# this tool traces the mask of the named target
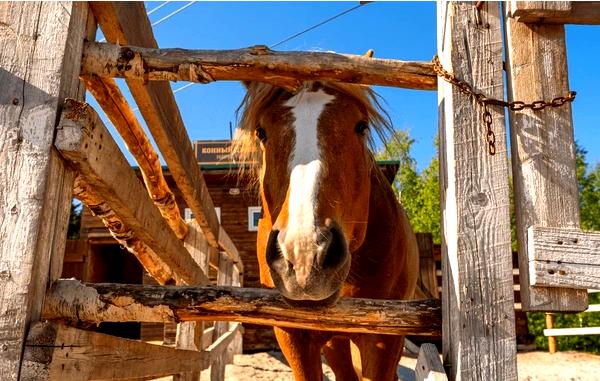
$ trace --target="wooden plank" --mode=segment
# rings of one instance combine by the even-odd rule
[[[596,288],[600,287],[600,232],[585,232],[578,229],[549,228],[539,227],[529,227],[528,232],[528,238],[529,272],[531,285],[550,287],[565,287],[581,289]]]
[[[215,212],[213,203],[197,163],[191,144],[169,83],[165,81],[150,82],[135,80],[127,80],[127,84],[160,150],[187,205],[192,211],[211,245],[218,248],[219,222]],[[156,42],[142,2],[132,3],[110,2],[91,2],[90,6],[107,40],[113,43],[129,44],[144,47],[157,48]]]
[[[425,297],[439,298],[438,285],[436,273],[436,268],[435,259],[433,255],[433,244],[432,235],[429,233],[416,233],[419,250],[419,264],[420,268],[418,281],[417,285],[419,290],[423,291]]]
[[[86,3],[0,2],[0,127],[0,239],[0,374],[4,381],[17,380],[19,376],[23,345],[30,322],[38,319],[41,313],[46,286],[51,279],[61,273],[71,199],[73,172],[64,165],[57,152],[52,147],[58,113],[65,97],[84,97],[79,91],[78,77],[83,40],[85,35],[88,9]]]
[[[117,77],[130,79],[184,81],[207,83],[219,80],[254,81],[271,82],[294,90],[304,81],[324,80],[371,85],[379,85],[426,90],[435,90],[437,81],[431,62],[413,62],[325,52],[276,52],[263,45],[234,50],[155,49],[128,45],[123,46],[105,43],[90,42],[86,44],[81,72],[86,75],[92,74],[104,77]]]
[[[201,371],[209,365],[210,353],[176,349],[74,328],[57,323],[46,322],[33,325],[27,340],[24,358],[26,367],[37,370],[38,375],[43,374],[46,379],[60,381],[137,379],[166,376],[185,370]],[[38,380],[41,378],[31,378],[28,380]]]
[[[441,362],[439,353],[435,345],[428,343],[423,343],[420,348],[415,369],[415,381],[447,381],[448,379]]]
[[[217,285],[231,285],[232,280],[233,264],[224,253],[220,253],[219,258],[219,265],[217,279]],[[222,351],[223,355],[214,357],[211,363],[211,370],[210,375],[211,381],[222,381],[224,378],[226,362],[225,361],[225,357],[226,353]],[[214,326],[213,337],[214,344],[220,340],[218,339],[228,331],[229,323],[225,321],[216,321]]]
[[[225,230],[221,225],[219,232],[219,244],[220,246],[228,256],[233,263],[237,269],[238,273],[243,273],[243,263],[239,253],[235,245]]]
[[[600,3],[596,1],[535,1],[531,2],[527,1],[509,1],[507,15],[520,22],[530,23],[551,24],[600,24]]]
[[[121,136],[138,164],[145,184],[150,196],[164,218],[179,239],[183,239],[187,233],[187,227],[182,218],[174,196],[165,180],[159,158],[153,147],[121,91],[113,79],[107,78],[100,78],[96,76],[83,76],[82,78],[87,88],[99,104]]]
[[[548,329],[544,329],[544,336],[577,336],[596,335],[600,335],[600,327],[579,327],[575,328],[562,328]]]
[[[509,111],[512,169],[514,188],[522,306],[525,311],[581,311],[587,309],[587,295],[586,291],[561,288],[531,287],[529,278],[527,229],[532,226],[579,228],[578,186],[576,177],[575,152],[571,106],[568,102],[561,107],[547,108],[542,111],[525,110],[518,112]],[[506,28],[507,94],[510,101],[516,100],[528,102],[566,95],[569,91],[564,25],[537,25],[520,23],[511,18],[506,18]]]
[[[235,321],[256,324],[347,332],[398,334],[439,335],[441,325],[439,300],[417,300],[407,301],[343,298],[334,306],[327,308],[291,308],[275,290],[218,286],[172,286],[105,284],[83,284],[76,280],[58,280],[52,287],[44,307],[44,319],[67,319],[74,322],[131,321],[168,323],[186,321]]]
[[[444,278],[442,291],[444,362],[450,369],[449,378],[455,380],[517,380],[515,329],[513,299],[507,161],[503,109],[497,106],[488,106],[492,119],[491,127],[495,135],[496,155],[489,156],[486,128],[482,121],[482,109],[456,87],[444,81],[439,81],[441,199],[443,228],[442,259]],[[478,11],[472,2],[438,2],[438,53],[443,67],[490,98],[503,99],[502,40],[498,2],[484,2]]]
[[[73,165],[88,187],[87,192],[92,192],[101,197],[119,219],[134,235],[151,249],[166,265],[168,270],[172,270],[176,277],[188,284],[207,284],[208,279],[167,224],[149,198],[146,191],[97,114],[89,105],[68,99],[64,106],[55,144],[63,156]]]

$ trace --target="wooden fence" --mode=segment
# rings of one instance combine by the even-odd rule
[[[65,281],[60,281],[69,209],[73,193],[82,198],[160,284],[198,286],[208,284],[202,257],[220,250],[218,284],[234,284],[242,266],[234,246],[218,220],[167,78],[197,81],[258,79],[265,70],[277,71],[278,85],[293,89],[300,80],[323,79],[431,90],[437,82],[439,101],[441,203],[443,227],[442,264],[444,363],[451,379],[517,380],[510,239],[508,166],[504,109],[496,103],[488,104],[485,130],[480,105],[459,88],[432,75],[430,63],[372,59],[325,53],[274,53],[263,47],[227,52],[181,52],[159,50],[142,3],[84,2],[40,3],[0,2],[0,120],[2,124],[0,154],[1,223],[0,258],[0,371],[4,379],[115,379],[198,372],[211,364],[212,379],[222,379],[225,350],[240,328],[236,323],[214,323],[211,346],[203,350],[194,344],[205,331],[200,324],[182,323],[178,349],[157,346],[99,334],[53,322],[39,323]],[[587,287],[598,287],[596,249],[579,259],[579,248],[593,247],[598,235],[580,232],[571,106],[509,112],[509,118],[523,308],[532,311],[581,311],[587,309]],[[503,40],[501,4],[493,2],[438,2],[438,54],[442,67],[489,98],[504,98],[503,69],[507,71],[508,100],[529,102],[563,96],[569,92],[563,23],[599,23],[599,3],[543,2],[510,2],[506,3]],[[158,172],[155,154],[139,132],[139,126],[111,77],[123,77],[182,195],[196,217],[195,222],[182,221]],[[93,94],[126,141],[140,165],[147,186],[142,187],[95,111],[83,102],[86,87]],[[144,307],[130,302],[140,296],[128,288],[112,303],[133,318],[142,321],[146,313],[169,315],[174,311],[159,304]],[[439,373],[440,368],[430,347],[423,347],[420,366]],[[94,285],[81,289],[90,297],[81,301],[81,312],[97,308]],[[385,311],[401,313],[410,303],[390,302]],[[234,67],[244,61],[249,70],[218,70],[219,65]],[[93,42],[97,26],[101,28],[107,44]],[[435,307],[424,301],[417,311],[435,313]],[[71,291],[57,295],[68,304],[76,295]],[[488,155],[490,138],[494,137],[495,156]],[[355,311],[357,326],[361,320],[360,311]],[[501,57],[505,43],[506,65]]]

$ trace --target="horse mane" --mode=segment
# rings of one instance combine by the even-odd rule
[[[240,178],[245,177],[257,185],[261,168],[262,160],[260,147],[255,136],[255,130],[258,125],[262,111],[282,96],[288,92],[284,89],[267,83],[253,82],[247,86],[247,92],[245,96],[237,110],[237,115],[241,117],[232,142],[232,155],[240,163],[239,170]],[[384,142],[393,130],[390,117],[381,105],[383,98],[368,86],[335,82],[326,82],[320,81],[317,83],[325,88],[329,88],[337,91],[356,100],[365,110],[371,132],[369,139],[370,156],[374,164],[375,160],[372,153],[375,147],[375,141],[373,137],[373,131]],[[306,81],[297,91],[313,88],[315,81]]]

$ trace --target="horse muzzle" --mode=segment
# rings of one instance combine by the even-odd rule
[[[324,226],[320,226],[300,234],[294,232],[274,230],[270,233],[266,250],[266,258],[274,284],[284,297],[295,304],[302,301],[321,302],[332,305],[337,299],[350,268],[350,256],[347,241],[342,231],[336,223],[328,219]]]

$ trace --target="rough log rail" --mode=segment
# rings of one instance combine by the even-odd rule
[[[428,90],[436,90],[437,78],[430,62],[415,62],[373,58],[362,56],[348,55],[326,52],[275,52],[264,46],[257,46],[236,50],[206,50],[158,49],[90,42],[85,45],[82,66],[82,74],[89,75],[94,74],[103,77],[121,77],[130,79],[184,81],[207,83],[219,80],[236,80],[272,82],[288,88],[295,88],[301,80],[329,80],[370,85],[379,85]]]
[[[596,1],[513,1],[507,2],[508,16],[515,18],[518,22],[532,23],[555,24],[600,24],[600,3]]]
[[[46,298],[43,318],[51,320],[65,319],[70,321],[96,323],[103,321],[177,322],[211,320],[237,322],[332,331],[389,334],[415,334],[427,336],[440,335],[441,327],[441,314],[439,301],[431,299],[424,300],[402,301],[343,298],[333,307],[323,309],[307,308],[290,308],[275,290],[216,286],[193,287],[109,284],[83,284],[76,280],[59,280],[53,285]]]

